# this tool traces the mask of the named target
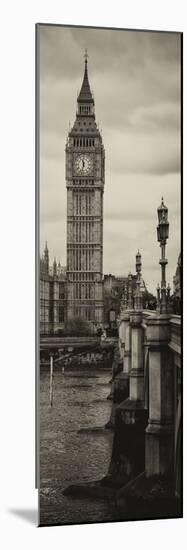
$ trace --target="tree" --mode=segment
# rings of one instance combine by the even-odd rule
[[[64,335],[69,336],[88,336],[92,334],[93,334],[93,329],[92,325],[88,322],[80,318],[77,317],[72,319],[65,322],[64,331]]]
[[[169,302],[170,310],[173,314],[177,315],[181,315],[181,310],[182,308],[181,303],[181,298],[179,297],[174,294],[170,297]]]
[[[157,304],[156,300],[156,296],[155,296],[151,293],[146,290],[143,294],[143,309],[156,310],[156,306]]]

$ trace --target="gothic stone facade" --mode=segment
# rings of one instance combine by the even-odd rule
[[[173,290],[174,296],[175,296],[180,299],[181,299],[181,271],[182,273],[181,264],[181,254],[180,252],[178,259],[177,265],[176,272],[173,278]]]
[[[52,266],[49,265],[49,252],[46,244],[43,255],[40,261],[40,332],[42,335],[63,334],[64,329],[66,332],[67,310],[67,281],[66,268],[57,263],[55,258]],[[120,306],[125,286],[126,286],[128,295],[129,283],[129,276],[123,276],[117,277],[111,274],[103,276],[103,288],[104,310],[103,318],[104,328],[115,327],[117,318],[120,312]],[[136,286],[137,274],[131,276],[132,295],[137,287]],[[141,279],[141,289],[143,293],[146,291],[145,283]],[[97,330],[99,324],[95,323],[95,329]]]
[[[43,256],[40,261],[40,333],[45,335],[57,333],[64,328],[64,324],[66,313],[66,273],[65,268],[61,266],[59,261],[58,266],[54,258],[53,266],[49,266],[49,255],[47,246],[47,242],[46,244]]]
[[[77,101],[77,110],[75,122],[68,135],[66,147],[66,176],[67,198],[67,320],[78,317],[91,322],[97,326],[103,323],[104,319],[103,280],[103,201],[105,170],[104,162],[105,154],[101,135],[95,120],[94,101],[90,88],[87,69],[87,57],[86,55],[83,83]]]
[[[111,274],[105,274],[104,277],[104,318],[105,328],[109,325],[114,324],[120,313],[121,302],[124,291],[125,285],[127,290],[127,296],[129,289],[129,276],[115,276]],[[137,279],[137,273],[132,275],[132,282],[131,280],[133,301],[134,301],[134,294],[136,289]],[[141,276],[141,289],[143,296],[146,291],[146,286],[144,281]]]

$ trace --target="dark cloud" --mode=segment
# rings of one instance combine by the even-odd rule
[[[40,27],[40,57],[42,77],[52,79],[80,77],[81,63],[81,59],[85,49],[87,46],[90,59],[94,59],[94,63],[93,74],[109,69],[118,73],[126,69],[127,76],[141,74],[143,69],[148,68],[150,76],[155,80],[154,64],[162,68],[178,65],[178,61],[180,53],[180,38],[178,33],[158,33],[135,31],[127,31],[104,29],[95,29],[70,27],[52,26],[44,25]]]

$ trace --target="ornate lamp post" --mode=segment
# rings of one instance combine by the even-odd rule
[[[141,266],[142,268],[141,259],[141,255],[138,249],[138,253],[136,255],[136,265],[137,279],[136,283],[135,302],[135,309],[138,310],[142,310],[142,293],[140,289],[141,281]]]
[[[125,283],[124,290],[124,306],[126,310],[127,308],[127,283]]]
[[[162,198],[160,207],[158,209],[158,217],[157,236],[161,249],[161,258],[159,262],[161,266],[161,285],[157,287],[157,315],[150,316],[146,322],[146,343],[148,348],[149,364],[148,368],[149,376],[149,402],[148,407],[149,411],[148,424],[146,429],[145,458],[145,468],[146,478],[152,478],[153,481],[155,475],[161,475],[161,487],[165,487],[164,477],[167,479],[173,476],[174,466],[174,417],[173,392],[173,364],[170,358],[168,347],[171,335],[171,329],[168,312],[168,300],[170,292],[170,287],[166,289],[166,270],[167,260],[165,257],[165,249],[169,234],[168,207],[166,207]]]
[[[166,293],[166,266],[168,262],[165,256],[165,251],[167,240],[169,236],[168,208],[164,204],[164,200],[162,196],[161,204],[159,208],[157,209],[158,215],[157,238],[160,243],[161,251],[161,258],[159,262],[161,266],[161,289],[157,287],[157,310],[159,310],[159,313],[167,313],[167,293],[169,297],[169,293],[170,292]]]
[[[170,296],[171,288],[168,282],[167,291],[167,297],[169,300]]]
[[[160,286],[158,282],[157,289],[157,310],[159,314],[160,311]]]
[[[131,272],[129,272],[128,279],[128,297],[127,308],[130,310],[134,309],[133,308],[133,303],[132,286],[132,276]]]
[[[120,313],[123,313],[124,310],[127,310],[127,285],[125,282],[124,289],[121,301]]]

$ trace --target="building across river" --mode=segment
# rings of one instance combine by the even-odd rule
[[[59,260],[58,265],[54,257],[53,266],[49,266],[49,254],[47,242],[46,243],[43,255],[40,261],[40,334],[49,334],[56,333],[64,328],[66,305],[66,268],[61,265]]]
[[[68,304],[67,295],[68,283],[66,267],[61,265],[60,261],[57,262],[55,257],[52,265],[50,265],[49,250],[46,242],[44,251],[40,263],[40,334],[59,334],[64,330],[66,322],[68,322]],[[93,332],[97,332],[98,328],[102,329],[115,327],[117,318],[120,313],[120,306],[125,286],[128,295],[129,283],[132,287],[132,294],[134,294],[136,287],[137,273],[133,274],[129,273],[128,276],[115,276],[111,274],[104,275],[101,282],[103,289],[103,299],[104,305],[103,320],[102,324],[95,321],[89,321],[93,328]],[[145,283],[142,278],[141,286],[142,292],[146,292],[146,288]],[[82,319],[81,316],[75,315],[74,319]]]
[[[105,179],[105,152],[100,131],[95,119],[95,104],[88,77],[88,66],[87,53],[85,53],[85,61],[83,81],[77,100],[77,110],[74,124],[68,134],[65,150],[66,162],[67,214],[67,264],[65,268],[54,259],[53,266],[49,266],[49,252],[47,242],[40,263],[40,334],[56,334],[63,330],[66,323],[75,319],[80,319],[91,325],[95,331],[108,327],[114,328],[120,312],[120,304],[125,288],[128,295],[129,284],[132,288],[132,298],[136,286],[137,274],[117,277],[111,274],[103,275],[103,202]],[[141,291],[146,292],[145,282],[141,279]],[[141,261],[141,256],[138,252],[137,257]]]

